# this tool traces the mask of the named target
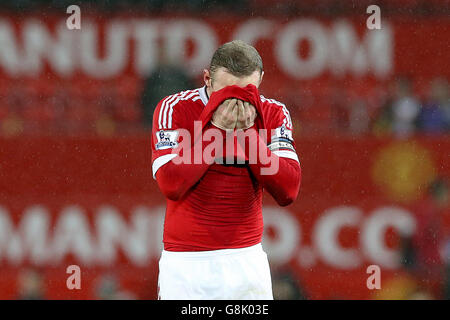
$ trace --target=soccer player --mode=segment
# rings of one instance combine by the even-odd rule
[[[272,174],[262,174],[260,170],[270,165],[258,155],[257,160],[238,164],[228,164],[224,161],[209,162],[202,160],[198,162],[175,161],[182,155],[175,151],[180,141],[180,130],[187,130],[194,137],[194,121],[198,120],[212,97],[233,86],[244,88],[249,85],[259,86],[264,76],[262,60],[256,49],[242,41],[235,40],[219,47],[213,55],[209,70],[203,70],[204,87],[167,96],[156,107],[153,118],[152,147],[152,171],[160,189],[167,199],[163,238],[164,248],[159,263],[158,298],[191,300],[198,299],[273,299],[270,271],[267,256],[261,245],[263,231],[262,200],[263,189],[267,190],[280,206],[287,206],[295,200],[299,191],[301,176],[301,170],[292,135],[292,122],[286,105],[258,94],[259,114],[255,105],[235,97],[229,97],[220,104],[204,129],[222,130],[224,134],[238,130],[248,131],[255,128],[255,119],[264,119],[265,126],[269,133],[265,140],[254,129],[250,143],[255,143],[268,159],[275,160],[279,169]],[[192,148],[204,151],[209,142],[198,140]]]

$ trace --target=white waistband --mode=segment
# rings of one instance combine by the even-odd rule
[[[248,247],[240,248],[227,249],[223,249],[208,251],[196,251],[182,252],[170,251],[162,250],[162,257],[186,258],[191,258],[198,259],[215,257],[233,254],[238,254],[247,253],[253,251],[262,251],[262,247],[261,243]]]

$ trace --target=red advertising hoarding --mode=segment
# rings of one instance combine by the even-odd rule
[[[263,58],[266,75],[261,87],[266,95],[294,101],[300,92],[324,95],[331,84],[344,83],[344,88],[363,95],[376,84],[384,83],[395,75],[407,75],[416,79],[419,91],[428,85],[428,79],[439,76],[450,77],[450,54],[446,47],[450,19],[443,17],[438,19],[382,18],[381,30],[369,30],[366,26],[367,16],[363,13],[359,16],[329,20],[303,17],[286,19],[272,17],[240,17],[225,15],[209,17],[171,16],[152,16],[132,17],[127,16],[105,17],[83,16],[81,30],[67,30],[65,16],[27,16],[20,18],[0,17],[0,80],[0,91],[7,89],[16,81],[21,85],[28,82],[43,94],[51,87],[61,83],[76,88],[80,87],[85,95],[98,93],[99,86],[106,83],[115,83],[123,90],[139,90],[139,86],[132,85],[151,73],[162,59],[179,62],[193,76],[199,79],[203,68],[207,68],[213,51],[222,43],[235,39],[241,39],[255,45]]]
[[[160,63],[160,54],[181,62],[191,75],[198,78],[208,65],[212,53],[219,44],[237,38],[253,43],[262,55],[266,72],[260,93],[286,103],[292,114],[306,104],[320,108],[320,101],[305,99],[306,93],[316,97],[330,94],[330,88],[339,82],[341,89],[364,96],[375,87],[382,87],[396,75],[409,75],[415,79],[419,92],[427,89],[429,79],[439,76],[450,77],[450,51],[446,49],[450,19],[382,18],[382,30],[367,30],[366,16],[363,12],[358,17],[336,19],[216,16],[207,18],[182,16],[98,17],[83,15],[81,31],[69,31],[65,25],[65,16],[0,17],[0,115],[10,99],[5,98],[15,87],[27,86],[44,96],[61,84],[74,89],[80,96],[94,96],[107,83],[139,96],[140,82]],[[156,298],[157,266],[161,248],[164,199],[151,175],[150,135],[141,133],[134,136],[94,137],[24,136],[0,139],[0,298],[16,298],[22,271],[32,267],[42,273],[47,297],[53,299],[96,298],[99,284],[108,275],[117,277],[122,288],[131,296],[139,298]],[[369,138],[305,137],[297,134],[296,143],[303,171],[301,191],[295,203],[285,208],[278,207],[266,194],[263,211],[266,230],[263,244],[274,271],[289,267],[310,298],[373,298],[375,293],[366,287],[368,265],[380,265],[383,286],[403,273],[398,257],[399,233],[410,234],[417,230],[418,216],[426,202],[427,185],[439,177],[450,179],[449,140],[446,136],[399,140]],[[72,264],[81,266],[82,290],[68,290],[66,267]]]
[[[51,298],[95,298],[98,284],[106,274],[115,275],[123,288],[140,298],[156,298],[157,264],[161,248],[164,199],[152,177],[149,134],[129,137],[105,139],[86,137],[68,138],[46,137],[27,137],[0,140],[0,273],[0,298],[14,298],[22,270],[28,266],[43,272],[47,296]],[[267,194],[264,199],[265,232],[263,245],[268,254],[274,272],[289,267],[310,298],[372,298],[374,293],[366,288],[367,266],[374,264],[381,267],[383,286],[393,277],[402,274],[398,251],[400,233],[411,235],[417,228],[416,213],[426,199],[426,186],[438,177],[450,178],[448,155],[450,140],[446,138],[426,138],[401,141],[381,140],[371,138],[343,139],[329,138],[296,139],[303,172],[303,178],[300,195],[293,205],[284,208],[278,207]],[[68,290],[66,286],[66,268],[73,263],[81,267],[82,290]]]

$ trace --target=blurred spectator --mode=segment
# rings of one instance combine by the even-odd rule
[[[142,113],[144,125],[148,127],[152,126],[153,113],[159,101],[165,97],[185,90],[195,89],[195,82],[187,74],[185,70],[176,61],[172,61],[168,56],[163,53],[161,55],[160,64],[150,75],[145,81],[142,96]]]
[[[372,129],[374,135],[379,136],[389,134],[392,132],[392,124],[393,120],[392,109],[392,105],[395,93],[395,87],[393,83],[390,83],[387,89],[387,93],[382,103],[380,103],[380,108],[377,110],[373,120]]]
[[[19,275],[18,280],[18,300],[40,300],[45,299],[44,288],[45,288],[44,284],[43,277],[37,270],[31,269],[23,269]]]
[[[131,300],[136,299],[135,295],[132,293],[121,289],[119,282],[115,276],[111,274],[103,274],[100,278],[96,291],[96,295],[98,299],[103,300]]]
[[[414,133],[416,125],[416,121],[420,110],[420,105],[412,91],[410,80],[401,76],[395,82],[394,86],[392,87],[393,91],[387,98],[385,103],[375,121],[375,133],[391,133],[398,137],[406,137]]]
[[[369,117],[366,99],[358,96],[352,95],[349,91],[349,85],[341,81],[335,81],[332,85],[331,95],[325,98],[331,102],[333,122],[336,130],[340,132],[356,135],[364,134],[368,130],[369,124]]]
[[[414,96],[411,88],[411,84],[409,79],[404,78],[400,78],[396,83],[396,95],[392,104],[392,108],[393,122],[392,127],[393,131],[396,135],[401,137],[411,135],[415,130],[415,122],[418,115],[420,109],[420,105],[418,101]]]
[[[450,129],[450,99],[447,80],[442,78],[437,78],[432,81],[430,88],[429,96],[422,108],[418,118],[418,126],[419,130],[429,133],[442,133]]]
[[[363,134],[367,132],[369,127],[369,119],[368,108],[366,103],[363,98],[358,98],[350,104],[349,124],[350,124],[349,128],[351,133],[356,135]]]
[[[290,272],[285,270],[286,271],[281,271],[275,272],[272,281],[273,294],[275,300],[305,300],[306,297],[296,279]]]
[[[420,287],[427,291],[431,292],[436,296],[440,297],[443,289],[441,285],[443,282],[445,263],[448,263],[448,259],[442,253],[446,251],[442,249],[447,245],[449,233],[449,202],[448,187],[444,181],[438,179],[432,183],[429,189],[429,196],[417,205],[416,214],[416,231],[412,237],[403,239],[402,244],[403,254],[402,263],[406,268],[416,279]]]
[[[343,83],[339,81],[335,81],[332,85],[331,93],[329,97],[325,98],[331,102],[332,116],[332,121],[336,129],[342,132],[348,131],[350,124],[350,118],[349,95],[347,89]]]

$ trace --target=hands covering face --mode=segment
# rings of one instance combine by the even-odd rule
[[[257,115],[256,110],[254,106],[247,102],[236,99],[227,99],[220,105],[214,113],[211,121],[213,125],[224,130],[245,129],[249,128],[254,125],[254,121]]]

